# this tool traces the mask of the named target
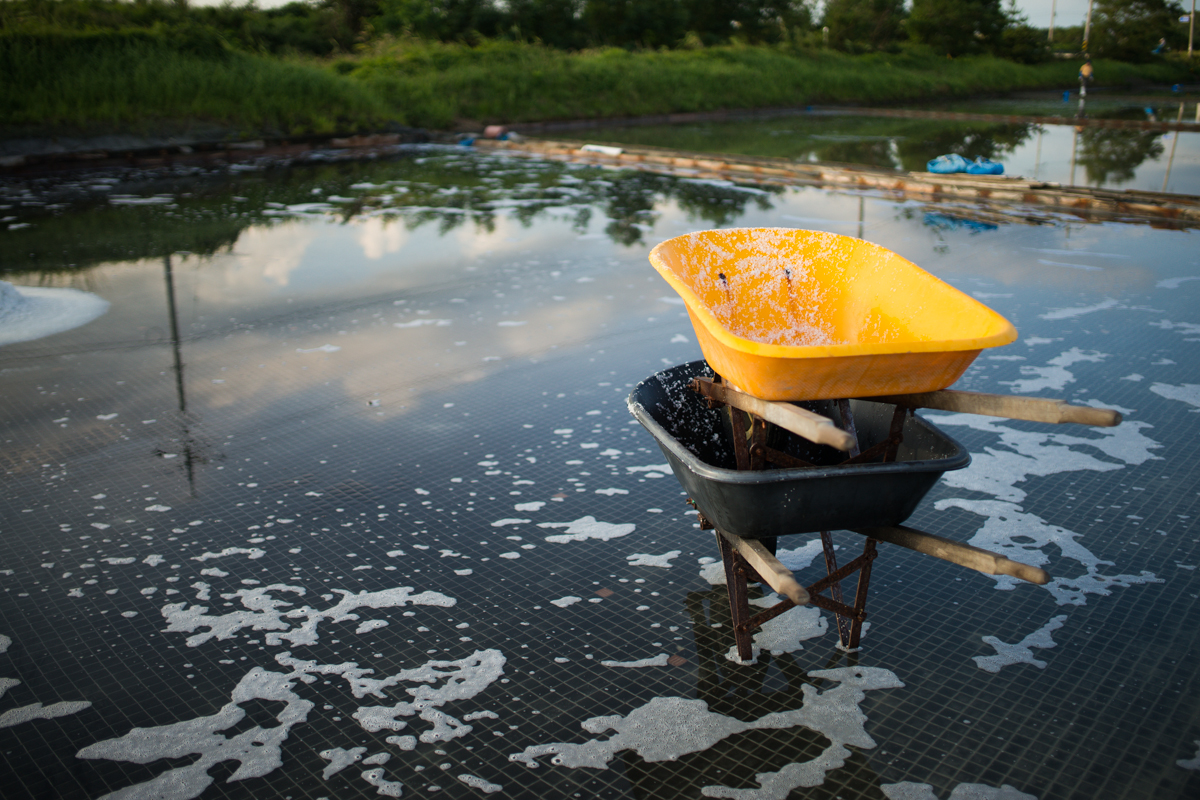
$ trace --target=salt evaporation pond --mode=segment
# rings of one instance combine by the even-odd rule
[[[111,306],[83,326],[0,348],[5,476],[0,516],[0,766],[4,797],[279,797],[986,798],[1196,797],[1200,792],[1198,475],[1193,451],[1200,422],[1200,253],[1193,231],[1052,217],[1043,226],[983,224],[916,203],[814,188],[742,186],[419,147],[373,161],[195,171],[84,173],[3,183],[0,279],[22,286],[83,290]],[[1013,585],[882,544],[861,653],[841,653],[827,613],[794,609],[756,633],[757,663],[732,664],[728,606],[711,533],[700,532],[656,445],[624,408],[631,385],[660,368],[701,357],[681,303],[645,261],[651,245],[688,230],[734,225],[809,227],[863,236],[896,251],[994,307],[1018,326],[1020,341],[982,356],[958,386],[1119,407],[1126,422],[1116,429],[1059,428],[961,415],[928,414],[973,452],[972,467],[945,475],[909,524],[1012,554],[1055,575],[1049,586]],[[781,559],[811,583],[823,570],[815,535],[781,539]],[[862,542],[835,532],[844,553]]]

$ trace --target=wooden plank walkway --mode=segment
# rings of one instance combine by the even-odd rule
[[[532,140],[505,141],[477,139],[476,148],[556,160],[644,170],[693,177],[777,184],[825,186],[878,191],[900,199],[914,198],[940,204],[949,203],[977,209],[976,217],[1041,225],[1055,221],[1044,212],[1063,213],[1089,220],[1119,219],[1144,222],[1161,227],[1184,228],[1200,227],[1200,196],[1133,190],[1106,190],[1005,176],[941,175],[925,172],[899,172],[842,164],[798,162],[789,159],[692,152],[642,146],[610,145],[618,152],[608,153],[583,151],[579,142]]]

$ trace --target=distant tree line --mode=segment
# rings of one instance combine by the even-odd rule
[[[986,52],[1026,63],[1051,57],[1045,29],[1032,28],[1012,0],[1005,6],[1003,0],[824,0],[666,0],[309,0],[271,9],[229,3],[214,7],[190,7],[186,0],[0,0],[0,32],[129,28],[167,28],[203,38],[199,29],[215,32],[233,47],[261,52],[323,55],[352,51],[359,45],[387,35],[470,43],[497,38],[535,42],[567,51],[593,47],[652,48],[705,47],[736,42],[809,48],[828,47],[848,52],[894,51],[912,42],[952,57]],[[1184,12],[1177,0],[1096,0],[1090,54],[1130,61],[1148,61],[1161,38],[1170,47],[1186,46],[1186,27],[1177,21]],[[1056,38],[1059,46],[1081,38],[1064,28]]]

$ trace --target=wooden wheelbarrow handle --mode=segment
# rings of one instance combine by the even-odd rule
[[[856,444],[855,438],[848,432],[839,428],[828,418],[791,404],[764,400],[705,378],[694,378],[691,387],[706,397],[750,413],[817,444],[828,445],[842,451],[850,451]]]
[[[1006,557],[987,550],[903,526],[890,526],[854,529],[856,533],[932,556],[990,575],[1006,575],[1039,585],[1050,583],[1051,577],[1043,569],[1011,560]]]
[[[717,532],[726,539],[774,591],[790,600],[797,605],[807,605],[810,599],[807,590],[795,580],[792,572],[787,568],[758,540],[745,538],[722,531]]]
[[[1093,426],[1110,427],[1118,425],[1122,420],[1121,414],[1115,410],[1072,405],[1063,400],[992,394],[953,390],[943,390],[933,392],[868,398],[875,401],[889,403],[908,408],[925,408],[1055,424],[1074,423]]]

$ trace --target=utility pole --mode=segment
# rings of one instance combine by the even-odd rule
[[[1089,0],[1082,45],[1083,53],[1086,57],[1088,54],[1088,44],[1089,40],[1093,6],[1093,0]]]
[[[1052,43],[1053,41],[1054,27],[1056,12],[1056,0],[1052,0],[1052,5],[1048,36],[1048,41]]]
[[[1192,6],[1191,13],[1189,17],[1189,31],[1188,54],[1189,62],[1192,58],[1193,54],[1193,47],[1196,11],[1196,0],[1192,0]]]

